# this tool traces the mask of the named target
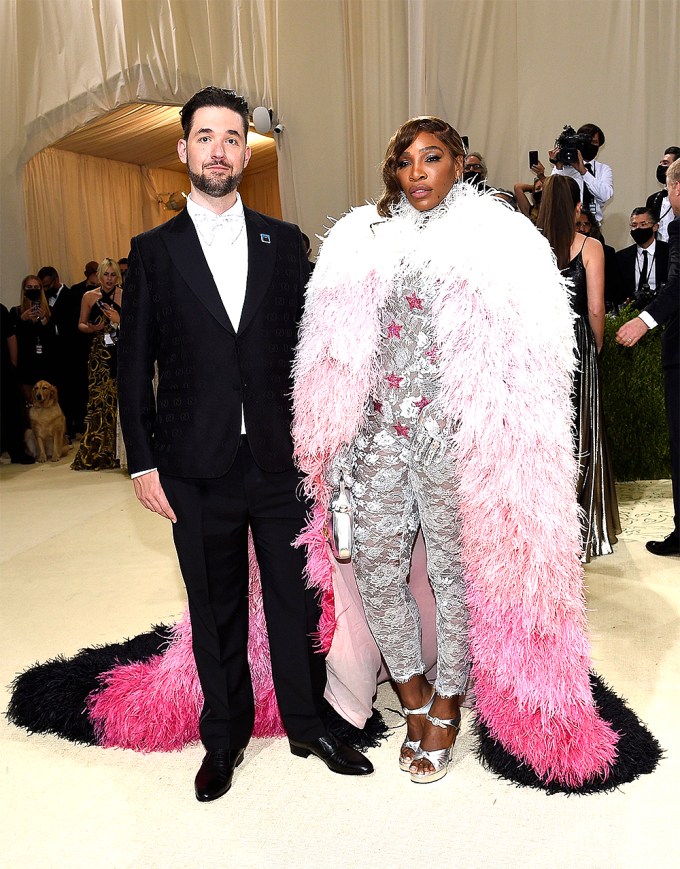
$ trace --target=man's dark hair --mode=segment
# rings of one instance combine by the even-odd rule
[[[118,263],[118,265],[127,265],[128,263],[128,258],[124,257],[117,261]]]
[[[600,127],[592,123],[588,123],[583,125],[578,129],[577,133],[584,133],[588,135],[592,138],[597,132],[598,136],[599,134],[600,146],[604,145],[605,141],[605,137],[604,133]]]
[[[37,276],[41,281],[48,277],[53,280],[57,280],[59,277],[57,270],[51,266],[45,266],[40,269]]]
[[[631,218],[634,216],[641,216],[647,214],[651,219],[653,223],[658,223],[658,217],[654,211],[653,208],[645,206],[641,206],[633,209],[630,216]]]
[[[185,104],[180,111],[180,118],[183,130],[184,139],[188,140],[194,115],[197,109],[204,107],[222,107],[232,110],[242,117],[244,132],[244,138],[247,137],[249,122],[249,111],[248,104],[244,97],[231,90],[210,86],[193,95]]]
[[[680,147],[676,146],[671,146],[664,149],[664,154],[672,154],[676,160],[677,159],[680,158]]]

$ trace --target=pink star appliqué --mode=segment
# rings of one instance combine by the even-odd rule
[[[391,388],[399,388],[404,378],[398,376],[393,372],[390,374],[385,376],[386,381]]]
[[[383,406],[382,402],[375,400],[373,402],[373,407],[375,412],[378,413],[382,414],[383,410]]]
[[[419,401],[415,402],[415,407],[422,411],[426,405],[427,406],[430,402],[430,400],[423,396],[424,397],[421,397]]]
[[[418,297],[414,291],[411,296],[406,296],[406,299],[409,305],[410,310],[418,309],[419,310],[423,310],[422,300]]]
[[[439,349],[437,345],[433,345],[430,349],[426,350],[424,354],[429,360],[431,364],[435,364],[438,358],[439,354]]]
[[[398,324],[394,320],[387,326],[387,337],[390,338],[394,337],[395,338],[400,339],[401,335],[402,325]]]
[[[397,434],[409,438],[409,427],[399,424],[395,424],[394,428]]]

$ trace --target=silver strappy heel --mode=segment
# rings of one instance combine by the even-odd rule
[[[407,736],[404,740],[400,749],[399,766],[402,771],[408,772],[416,754],[418,753],[420,745],[420,741],[410,740]],[[402,713],[406,719],[410,715],[427,715],[434,701],[436,692],[434,690],[431,697],[427,703],[419,708],[413,709],[409,709],[402,706]],[[401,753],[406,747],[414,752],[414,757],[408,758],[403,757]]]
[[[411,781],[415,783],[426,783],[433,782],[444,777],[447,773],[453,745],[447,748],[436,750],[424,750],[419,746],[409,766],[420,759],[426,759],[434,768],[432,772],[424,773],[411,773]],[[426,713],[426,719],[432,724],[443,729],[453,727],[459,733],[461,718],[460,714],[456,719],[441,719]]]

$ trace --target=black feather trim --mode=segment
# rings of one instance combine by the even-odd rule
[[[375,709],[362,730],[343,719],[331,705],[324,701],[323,719],[329,733],[337,739],[359,751],[379,746],[380,742],[388,737],[389,730],[380,712]]]
[[[86,697],[100,686],[98,676],[116,665],[147,660],[162,651],[170,637],[170,628],[160,624],[151,631],[141,634],[123,642],[83,649],[70,659],[59,656],[42,664],[37,664],[17,676],[11,686],[11,698],[6,714],[9,721],[34,733],[51,733],[74,742],[92,745],[97,743],[92,724],[86,710]]]
[[[599,713],[620,735],[617,747],[618,756],[607,777],[588,780],[578,788],[572,788],[554,781],[547,784],[539,778],[533,769],[510,753],[491,737],[487,727],[478,720],[475,725],[478,739],[477,754],[484,765],[500,777],[508,779],[519,785],[545,790],[548,794],[563,793],[589,794],[614,790],[621,785],[632,781],[641,775],[653,772],[663,755],[663,750],[656,739],[623,700],[614,693],[597,674],[591,673],[590,678],[595,705]]]

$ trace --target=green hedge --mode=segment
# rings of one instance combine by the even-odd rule
[[[655,329],[646,334],[633,348],[625,348],[615,342],[615,335],[621,325],[631,319],[636,313],[625,307],[617,318],[607,317],[605,323],[604,348],[600,357],[603,397],[608,437],[616,479],[620,481],[647,479],[665,479],[670,477],[670,462],[668,432],[665,414],[663,379],[661,360],[661,329]]]

